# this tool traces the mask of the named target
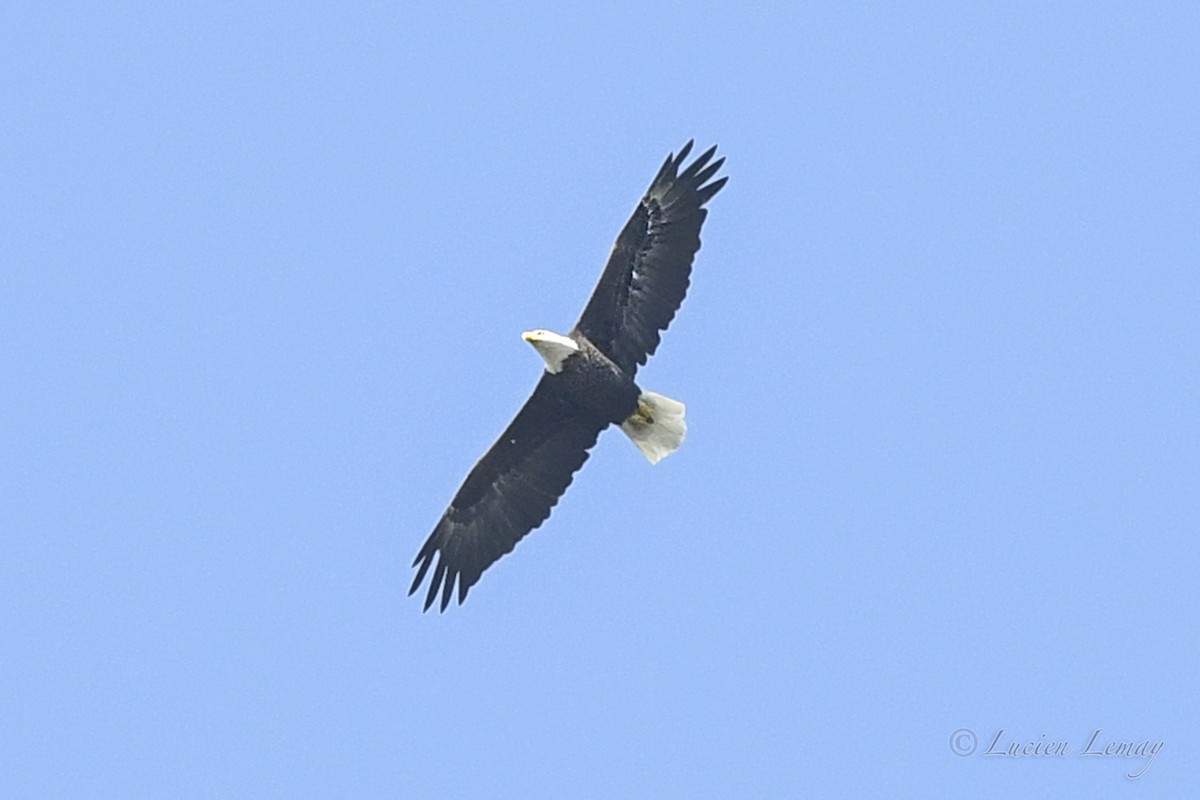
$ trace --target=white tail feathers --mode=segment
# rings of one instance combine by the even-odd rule
[[[653,392],[643,391],[639,397],[637,410],[621,424],[621,428],[651,463],[655,463],[679,448],[686,436],[685,405],[678,401]]]

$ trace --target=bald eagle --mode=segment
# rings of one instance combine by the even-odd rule
[[[677,155],[669,155],[620,233],[598,283],[577,324],[565,335],[539,329],[522,334],[544,360],[545,370],[535,390],[504,433],[473,468],[412,564],[418,570],[408,595],[416,591],[437,559],[423,607],[427,611],[441,593],[440,610],[446,610],[456,586],[459,605],[484,571],[545,520],[584,462],[602,430],[616,423],[652,464],[680,447],[686,432],[683,403],[639,388],[634,379],[636,371],[652,355],[685,296],[708,201],[726,184],[726,176],[710,182],[725,160],[713,160],[715,145],[680,171],[694,144],[690,140]]]

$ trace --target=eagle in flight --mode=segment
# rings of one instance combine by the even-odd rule
[[[584,462],[602,430],[616,423],[652,464],[677,449],[685,437],[684,403],[640,388],[634,380],[638,367],[646,363],[684,299],[709,200],[726,184],[726,176],[713,181],[725,158],[713,160],[715,145],[683,168],[694,142],[689,141],[677,155],[669,155],[617,238],[601,277],[575,326],[565,335],[539,329],[522,334],[544,360],[545,370],[534,391],[503,434],[475,465],[414,560],[417,573],[408,594],[414,594],[434,566],[423,608],[428,611],[440,595],[440,610],[445,610],[456,591],[460,605],[484,571],[545,520]]]

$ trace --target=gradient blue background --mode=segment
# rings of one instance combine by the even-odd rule
[[[328,8],[287,4],[9,4],[0,34],[0,494],[0,785],[4,797],[1183,797],[1195,792],[1200,754],[1200,546],[1200,11],[1190,4],[1006,4],[776,8],[733,4],[457,6],[373,2]],[[618,230],[666,153],[690,138],[721,145],[731,183],[713,202],[690,295],[641,382],[688,403],[690,436],[681,452],[652,468],[621,435],[608,433],[549,523],[485,576],[464,607],[426,616],[407,592],[412,558],[470,467],[524,401],[542,366],[519,332],[574,323]],[[979,755],[1000,728],[1008,741],[1069,740],[1072,757],[1008,759]],[[1141,779],[1144,760],[1076,756],[1097,727],[1102,739],[1165,743]],[[956,757],[950,739],[960,727],[976,732],[980,751]]]

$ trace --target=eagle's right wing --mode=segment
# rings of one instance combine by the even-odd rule
[[[552,508],[565,491],[607,422],[585,415],[563,395],[562,382],[546,372],[533,393],[500,438],[476,464],[412,564],[419,569],[408,594],[415,592],[438,557],[423,608],[427,611],[441,592],[441,611],[448,607],[457,580],[460,605],[486,568],[513,549],[518,541],[548,518]]]

